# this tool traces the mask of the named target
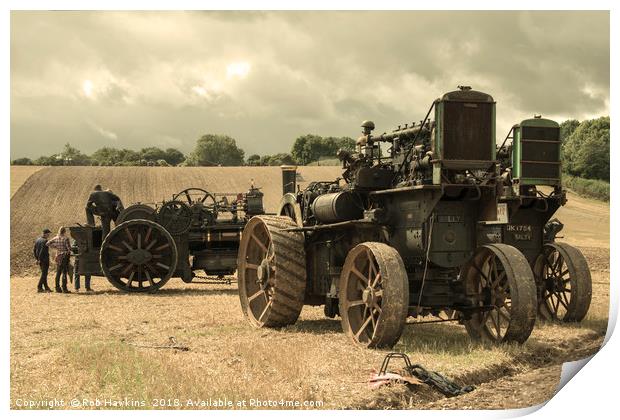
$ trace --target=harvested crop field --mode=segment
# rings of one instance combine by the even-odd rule
[[[11,166],[10,171],[10,193],[12,198],[14,194],[31,175],[40,170],[46,167],[43,166]]]
[[[17,409],[16,400],[79,399],[82,403],[104,399],[144,402],[146,409],[165,401],[169,408],[196,408],[187,404],[220,400],[249,401],[282,400],[308,402],[307,408],[517,408],[542,403],[555,393],[563,362],[582,358],[597,351],[606,332],[609,303],[609,239],[598,230],[602,220],[609,224],[609,206],[571,196],[559,217],[566,224],[564,241],[581,246],[590,264],[593,277],[593,301],[587,318],[580,324],[540,323],[524,346],[506,345],[490,347],[471,342],[463,327],[452,323],[410,325],[394,350],[406,352],[414,362],[443,373],[462,384],[476,385],[476,391],[450,399],[424,386],[413,391],[398,387],[369,391],[366,382],[372,370],[378,368],[386,351],[355,348],[341,332],[339,321],[324,318],[321,308],[305,307],[297,324],[280,330],[255,330],[243,319],[235,285],[185,284],[175,278],[155,295],[121,294],[100,277],[93,280],[94,294],[35,294],[36,280],[31,274],[30,246],[40,227],[82,222],[85,197],[96,182],[113,189],[127,202],[159,200],[183,188],[195,185],[218,191],[246,191],[250,177],[264,190],[267,210],[273,210],[281,193],[279,168],[47,168],[32,175],[11,199],[11,406]],[[340,172],[339,168],[314,167],[301,169],[303,180],[334,179]],[[188,351],[168,349],[171,336]]]
[[[244,192],[248,190],[253,179],[255,186],[263,188],[265,211],[275,211],[282,195],[281,172],[279,167],[168,168],[148,167],[49,167],[36,172],[28,178],[11,199],[11,272],[17,275],[32,269],[32,260],[29,252],[33,241],[43,228],[47,227],[54,232],[61,226],[73,225],[77,223],[85,223],[85,203],[94,186],[99,183],[105,188],[110,188],[122,199],[125,206],[136,202],[151,203],[159,202],[188,187],[199,187],[212,192]],[[302,188],[310,181],[335,179],[342,171],[336,167],[299,167],[300,176],[299,181]]]

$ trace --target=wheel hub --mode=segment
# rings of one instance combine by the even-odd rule
[[[135,249],[127,254],[127,260],[132,263],[136,265],[140,265],[146,263],[152,259],[152,255],[149,251],[142,249]]]
[[[377,300],[377,296],[375,294],[373,289],[369,287],[363,291],[362,296],[362,300],[365,304],[366,306],[371,307],[375,304]]]
[[[554,292],[560,292],[564,290],[565,288],[562,278],[560,278],[556,276],[551,276],[546,279],[546,286],[547,290]]]
[[[258,267],[257,271],[257,275],[258,281],[261,285],[266,285],[268,282],[270,274],[270,268],[268,260],[265,258]]]

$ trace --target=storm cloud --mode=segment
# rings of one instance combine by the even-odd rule
[[[609,114],[609,12],[432,12],[413,11],[407,12],[11,12],[11,158],[57,153],[67,141],[88,154],[105,145],[138,149],[145,146],[176,147],[188,153],[199,136],[206,133],[230,134],[247,153],[269,154],[289,150],[295,138],[306,133],[356,137],[362,120],[373,119],[379,132],[423,118],[433,99],[463,83],[492,94],[497,102],[497,136],[502,139],[512,124],[536,113],[560,120],[568,118],[582,119]]]

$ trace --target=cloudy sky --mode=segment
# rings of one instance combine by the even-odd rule
[[[199,135],[207,133],[229,134],[247,154],[267,154],[288,151],[297,136],[308,133],[357,137],[361,120],[372,119],[381,133],[403,123],[422,119],[433,99],[463,83],[492,94],[497,102],[497,136],[502,138],[513,123],[537,113],[560,120],[570,118],[582,119],[609,114],[609,14],[605,12],[404,12],[40,12],[11,12],[11,158],[57,153],[67,141],[88,154],[103,146],[138,148],[152,145],[190,151]]]

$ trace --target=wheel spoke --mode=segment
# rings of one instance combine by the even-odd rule
[[[131,232],[128,227],[124,227],[126,228],[124,230],[131,243],[133,243],[135,242]]]
[[[369,316],[362,325],[355,335],[355,338],[359,340],[359,338],[363,331],[364,331],[371,321],[372,317],[372,313],[370,313]]]
[[[489,282],[488,277],[487,275],[482,272],[481,268],[480,268],[474,263],[472,263],[473,268],[485,279],[487,283]]]
[[[109,248],[118,252],[123,252],[123,249],[114,245],[110,243],[106,246]]]
[[[144,242],[147,243],[150,238],[150,236],[152,232],[152,226],[149,226],[147,230],[147,232],[144,239]]]
[[[567,310],[568,310],[568,300],[565,295],[564,292],[558,292],[558,295],[557,293],[559,304],[560,304]],[[559,309],[559,305],[558,306],[558,311]],[[563,297],[564,299],[561,298]]]
[[[265,306],[265,307],[260,315],[258,319],[259,322],[262,322],[263,317],[267,314],[268,311],[271,306],[273,301],[272,300],[268,300],[268,301]]]
[[[126,267],[121,273],[121,276],[127,275],[129,272],[133,267],[133,263],[129,263]]]
[[[378,283],[381,279],[381,274],[379,273],[377,273],[375,277],[370,286],[370,287],[374,289],[377,285]]]
[[[364,284],[367,285],[368,285],[368,279],[354,266],[351,267],[351,272],[356,275],[359,279],[363,280]]]
[[[170,245],[167,241],[166,243],[154,249],[154,251],[160,251],[169,247],[170,247]]]
[[[145,266],[144,272],[146,276],[150,286],[151,287],[155,286],[153,281],[150,273]]]
[[[502,318],[504,318],[509,324],[511,319],[509,315],[509,314],[505,313],[509,311],[504,312],[502,309],[505,307],[503,307],[498,309],[498,312]]]
[[[253,232],[251,235],[251,239],[253,239],[266,254],[268,250],[267,248],[258,238]]]
[[[347,310],[348,309],[349,309],[356,306],[364,305],[366,303],[362,300],[356,300],[354,301],[350,301],[346,303]]]
[[[264,295],[266,299],[267,303],[269,300],[266,294],[266,293],[263,289],[259,289],[258,291],[248,298],[248,302],[251,302],[262,295]]]
[[[124,264],[122,263],[118,263],[120,264],[117,264],[109,268],[110,271],[113,271],[123,266]]]

